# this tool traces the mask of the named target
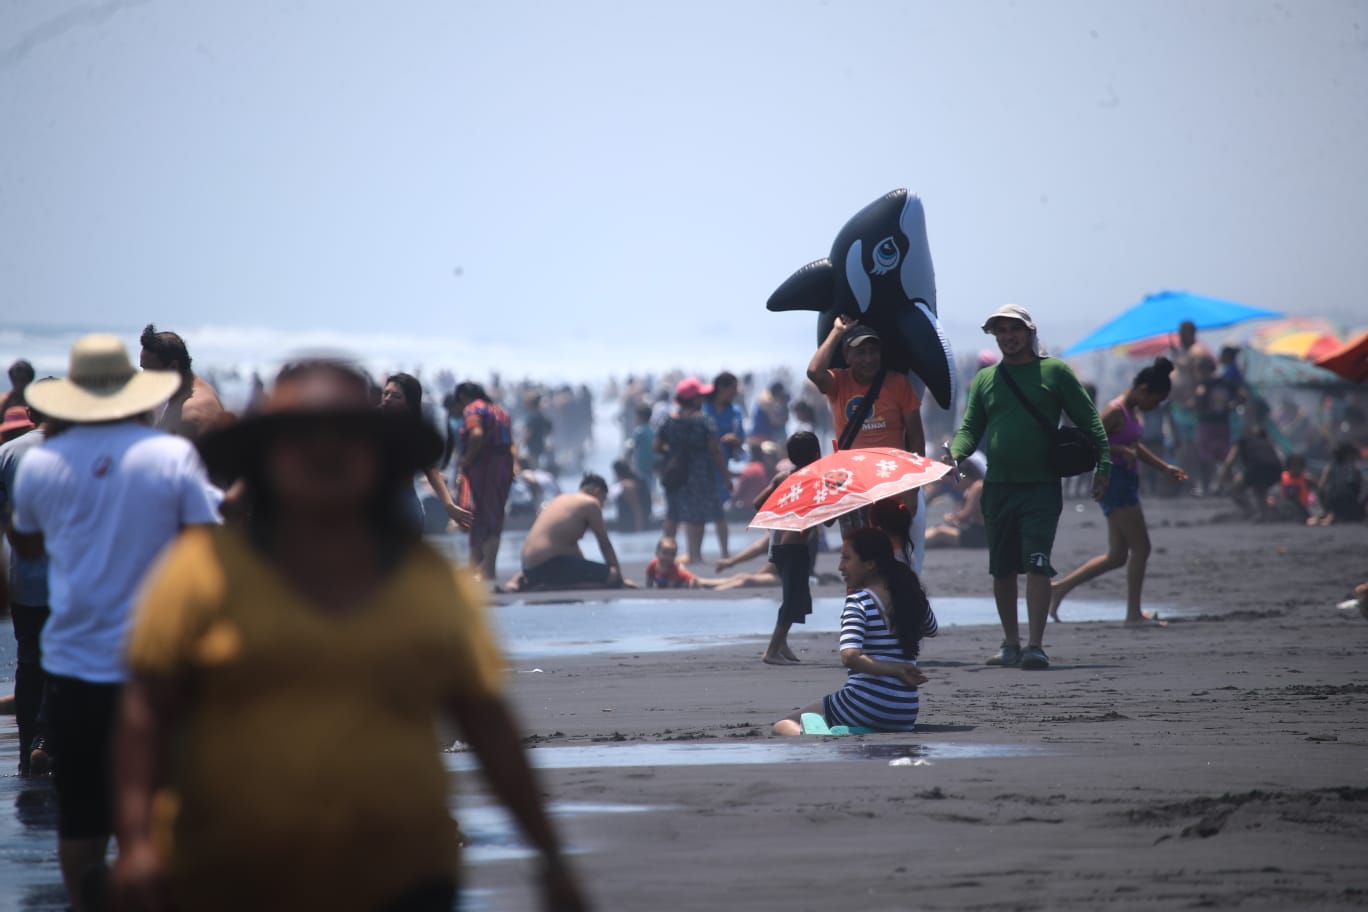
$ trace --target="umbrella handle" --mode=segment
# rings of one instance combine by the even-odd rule
[[[945,456],[950,458],[953,467],[951,471],[953,478],[956,482],[961,482],[964,478],[963,474],[960,470],[958,460],[954,460],[950,441],[945,441],[942,445],[942,449]]]

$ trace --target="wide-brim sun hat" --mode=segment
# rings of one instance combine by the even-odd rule
[[[238,478],[252,465],[258,463],[267,449],[284,434],[308,434],[315,431],[342,429],[370,438],[379,447],[386,472],[410,475],[435,465],[443,455],[444,443],[439,433],[416,413],[406,409],[381,409],[370,404],[364,375],[346,363],[321,360],[293,366],[282,373],[260,412],[199,439],[197,446],[210,474],[217,478]]]
[[[25,391],[25,399],[35,410],[52,419],[74,423],[95,423],[121,420],[149,412],[168,401],[182,384],[182,376],[176,371],[137,370],[133,365],[123,343],[118,337],[107,334],[93,334],[79,338],[71,348],[68,377],[59,379],[48,379],[31,383]]]
[[[1000,307],[983,321],[982,328],[984,333],[991,334],[993,321],[999,318],[1004,318],[1017,320],[1025,324],[1029,331],[1035,333],[1037,328],[1029,312],[1023,307],[1013,304],[1007,304]]]

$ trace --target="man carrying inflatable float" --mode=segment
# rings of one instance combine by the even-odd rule
[[[937,320],[934,274],[921,201],[905,189],[897,189],[872,203],[851,218],[837,235],[829,256],[800,268],[771,295],[766,308],[775,312],[802,310],[817,312],[818,349],[807,375],[831,402],[836,431],[847,430],[847,439],[838,442],[838,449],[891,445],[926,457],[919,411],[921,390],[929,391],[944,409],[954,402],[955,372],[952,349]],[[925,519],[924,500],[920,492],[906,503],[914,513],[912,535],[912,568],[920,573],[924,552]],[[842,523],[843,532],[868,523],[861,513]],[[861,417],[852,435],[849,426]]]
[[[927,461],[915,386],[920,385],[948,410],[955,400],[955,367],[951,348],[938,322],[933,270],[921,201],[903,188],[872,202],[848,221],[834,240],[830,256],[800,268],[773,293],[766,307],[772,311],[817,311],[819,348],[807,375],[830,400],[837,429],[848,426],[835,448],[840,451],[801,471],[810,479],[807,492],[781,487],[757,514],[754,527],[795,530],[841,517],[844,537],[840,570],[851,590],[842,614],[841,659],[849,674],[843,689],[776,722],[774,732],[783,735],[913,730],[919,709],[917,687],[926,677],[914,666],[920,638],[935,634],[935,621],[918,580],[924,552],[924,499],[907,496],[949,469]],[[887,483],[870,490],[884,499],[896,494],[916,516],[907,562],[915,573],[894,585],[888,560],[877,560],[855,530],[867,524],[867,515],[849,489],[854,476],[847,468],[836,472],[826,463],[843,458],[859,472],[864,447],[880,445],[882,476],[902,475],[896,491]],[[998,605],[1005,631],[1016,632],[1016,598],[1010,606]],[[1000,519],[1003,547],[1013,547],[1005,538],[1021,538],[1009,521]],[[1055,373],[1064,372],[1077,383],[1067,365],[1049,358]],[[1048,668],[1041,651],[1041,662],[1025,667]]]

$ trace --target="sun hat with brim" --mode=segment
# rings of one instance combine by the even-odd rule
[[[62,379],[47,379],[30,384],[25,391],[25,399],[36,410],[49,418],[72,423],[95,423],[121,420],[151,411],[169,400],[183,383],[180,374],[174,371],[137,370],[132,364],[122,341],[114,335],[98,334],[80,337],[71,349],[68,376]]]
[[[1029,312],[1023,307],[1013,304],[1007,304],[1000,307],[986,319],[982,325],[983,332],[991,335],[993,321],[999,318],[1013,319],[1022,322],[1032,334],[1036,332],[1037,328],[1033,321]]]
[[[32,429],[34,425],[25,406],[15,406],[4,410],[3,421],[0,425],[0,435],[22,429]]]
[[[357,395],[350,396],[335,386],[329,391],[324,384],[310,384],[302,371],[294,380],[280,380],[260,412],[203,437],[196,443],[211,477],[237,478],[283,435],[301,435],[342,429],[370,438],[378,444],[387,470],[410,475],[435,465],[441,458],[445,443],[436,430],[416,414],[407,410],[371,407],[364,394],[364,386],[357,385]],[[346,366],[328,365],[339,371],[350,371]]]

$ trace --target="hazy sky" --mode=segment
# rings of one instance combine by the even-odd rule
[[[1364,323],[1368,223],[1368,5],[1361,2],[745,2],[277,2],[0,0],[0,323],[192,327],[321,328],[450,341],[472,357],[522,357],[521,372],[576,356],[609,367],[805,362],[816,332],[811,315],[766,313],[764,299],[794,269],[827,253],[835,233],[853,212],[893,187],[907,186],[924,197],[942,316],[958,349],[982,348],[981,315],[1008,300],[1028,305],[1058,348],[1155,289],[1182,288],[1284,310]]]

